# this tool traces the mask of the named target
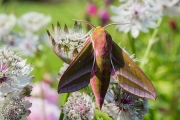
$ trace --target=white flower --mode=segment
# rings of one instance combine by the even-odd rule
[[[16,23],[16,17],[12,14],[9,15],[5,14],[0,14],[0,40],[2,36],[3,37],[9,34]]]
[[[37,32],[39,30],[43,27],[47,25],[51,20],[51,17],[49,16],[45,16],[45,15],[41,13],[35,12],[31,11],[33,12],[29,12],[21,16],[18,20],[18,25],[23,29],[27,31],[33,32]]]
[[[13,48],[17,46],[17,42],[19,38],[20,40],[20,34],[18,33],[11,32],[11,33],[5,36],[1,39],[1,41],[3,45],[7,45],[9,48],[11,46]]]
[[[180,0],[179,2],[174,5],[175,6],[165,8],[165,14],[169,15],[170,16],[179,16],[180,14]]]
[[[22,60],[22,58],[18,56],[18,55],[13,52],[8,50],[7,48],[2,48],[4,49],[0,49],[0,95],[4,96],[5,95],[10,92],[11,92],[15,90],[21,91],[24,87],[28,85],[30,81],[33,77],[31,76],[29,76],[29,74],[33,69],[30,64],[26,65],[26,60]]]
[[[29,32],[24,33],[26,34],[14,33],[10,34],[3,38],[2,40],[3,44],[6,44],[9,48],[10,46],[12,50],[16,51],[21,52],[22,55],[27,56],[31,56],[31,57],[35,55],[33,54],[37,51],[39,43],[38,44],[39,40],[39,36],[31,33]]]
[[[67,26],[65,25],[64,29],[62,29],[61,30],[59,22],[57,25],[58,26],[54,28],[54,25],[53,28],[53,32],[52,36],[47,30],[52,46],[52,47],[57,56],[59,57],[65,62],[69,64],[75,57],[82,48],[84,43],[86,39],[86,35],[84,33],[82,29],[82,26],[76,22],[75,22],[74,26],[72,30],[68,30]]]
[[[27,118],[26,118],[30,113],[30,111],[28,110],[31,106],[31,103],[29,101],[25,101],[25,100],[22,95],[18,95],[20,94],[16,91],[15,91],[12,93],[7,94],[7,95],[4,99],[0,101],[1,102],[0,107],[0,119],[3,120],[27,120]]]
[[[105,99],[105,104],[103,106],[102,110],[108,114],[116,120],[142,120],[144,118],[144,114],[148,112],[147,99],[141,98],[138,97],[129,93],[128,93],[121,89],[117,83],[111,83],[110,87],[109,88],[109,92],[107,92]]]
[[[62,111],[66,116],[68,119],[75,120],[92,120],[94,117],[94,111],[95,107],[94,102],[93,104],[91,97],[84,93],[82,94],[79,92],[73,92],[71,97],[69,97],[67,102],[65,104],[62,109]]]
[[[132,36],[135,38],[137,38],[139,34],[140,30],[141,31],[146,33],[149,32],[148,28],[156,28],[157,26],[155,22],[160,16],[161,18],[161,14],[156,11],[155,11],[148,5],[147,5],[142,1],[140,2],[132,0],[130,0],[118,7],[112,6],[111,7],[112,12],[114,12],[117,16],[110,17],[112,18],[110,19],[114,22],[122,24],[125,23],[129,23],[127,24],[121,25],[117,25],[118,30],[123,32],[126,33],[131,32]]]
[[[178,0],[144,0],[145,3],[148,4],[154,9],[158,12],[159,11],[165,12],[163,13],[170,16],[172,16],[179,15],[180,13],[180,1]]]
[[[180,1],[178,0],[165,0],[167,1],[165,5],[167,6],[164,6],[164,13],[167,15],[172,16],[176,16],[180,15]]]
[[[178,3],[180,1],[178,0],[162,0],[164,1],[160,0],[142,0],[145,2],[151,5],[153,8],[155,5],[155,3],[157,7],[162,7],[160,8],[167,7],[171,7]],[[152,6],[152,5],[153,5],[154,6]]]
[[[59,77],[61,77],[64,72],[65,72],[69,65],[70,64],[63,63],[63,65],[60,69],[59,73]],[[58,80],[59,80],[59,79],[58,78]]]
[[[17,51],[21,52],[22,55],[27,56],[34,56],[34,53],[37,51],[38,45],[39,36],[29,33],[27,33],[21,37],[17,42],[18,42],[18,46],[16,48]]]
[[[37,51],[39,44],[38,45],[39,40],[39,36],[31,33],[29,32],[24,33],[26,34],[16,33],[12,33],[4,37],[3,36],[2,43],[2,44],[6,44],[9,48],[10,46],[12,50],[20,52],[23,56],[29,56],[31,57],[35,55],[33,54]]]

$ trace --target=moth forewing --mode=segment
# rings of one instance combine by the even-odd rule
[[[145,74],[127,54],[114,42],[113,41],[112,48],[111,57],[112,67],[114,71],[115,75],[113,73],[113,75],[116,79],[121,87],[125,90],[131,93],[140,97],[154,99],[155,101],[156,97],[156,91],[153,85],[149,79]]]
[[[80,52],[78,54],[75,59],[71,62],[69,66],[61,77],[59,82],[58,89],[58,93],[63,93],[76,91],[80,89],[81,89],[89,84],[90,80],[90,78],[92,67],[94,63],[94,51],[93,49],[91,39],[87,40],[84,46]]]

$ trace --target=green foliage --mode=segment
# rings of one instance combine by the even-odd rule
[[[95,115],[94,120],[114,120],[105,113],[100,111],[101,110],[95,109]]]

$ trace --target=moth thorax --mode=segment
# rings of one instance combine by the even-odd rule
[[[99,26],[98,27],[97,26],[93,32],[92,37],[92,38],[95,42],[96,39],[100,39],[104,36],[105,38],[105,29],[103,27]]]

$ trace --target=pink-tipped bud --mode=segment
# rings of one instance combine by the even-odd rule
[[[177,28],[177,24],[175,20],[171,19],[169,22],[169,26],[170,26],[172,30],[176,30]]]
[[[97,8],[95,4],[92,3],[87,6],[87,11],[90,16],[92,16],[96,15],[97,11]]]

